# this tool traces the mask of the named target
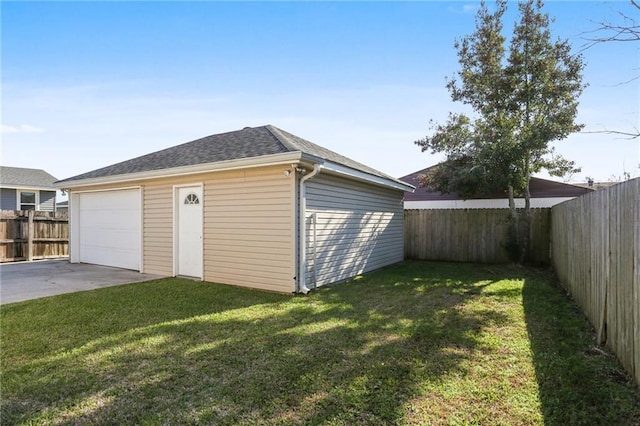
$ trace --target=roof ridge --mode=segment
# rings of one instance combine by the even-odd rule
[[[0,169],[8,169],[25,170],[42,171],[46,173],[49,173],[45,170],[40,168],[22,167],[6,166],[0,166]]]
[[[326,161],[333,162],[371,175],[404,183],[398,179],[357,161],[343,155],[337,152],[303,138],[272,125],[265,126],[266,127],[288,149],[316,156]]]
[[[270,124],[263,126],[289,151],[297,151],[304,152],[301,147],[293,142],[286,136],[286,132],[279,128]]]

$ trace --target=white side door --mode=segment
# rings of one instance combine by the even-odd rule
[[[178,187],[176,191],[176,264],[176,275],[180,275],[201,278],[203,278],[203,221],[202,198],[202,186],[190,186],[188,187]]]

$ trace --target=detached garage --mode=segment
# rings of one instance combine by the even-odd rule
[[[283,292],[306,292],[315,287],[343,280],[403,260],[403,196],[412,186],[273,126],[263,126],[210,136],[60,181],[56,185],[70,194],[70,261],[112,266],[169,276],[187,276],[209,281]]]

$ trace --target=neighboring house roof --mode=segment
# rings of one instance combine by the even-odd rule
[[[256,127],[246,127],[241,130],[212,135],[89,172],[59,181],[58,185],[68,182],[102,178],[180,168],[192,166],[226,162],[291,153],[301,153],[311,157],[332,162],[366,174],[394,182],[403,186],[408,190],[406,183],[385,174],[271,125]]]
[[[58,180],[55,177],[43,170],[39,169],[24,168],[0,166],[0,187],[7,188],[26,188],[31,189],[54,190],[57,188],[53,184]]]
[[[531,198],[576,197],[593,191],[592,189],[540,178],[532,177],[530,181],[530,190]],[[410,184],[416,187],[415,192],[405,194],[405,201],[433,201],[456,200],[463,200],[464,198],[455,193],[442,193],[429,188],[420,186],[420,177],[428,173],[435,166],[431,166],[400,178],[400,180]],[[506,198],[506,193],[497,193],[482,197],[473,197],[473,199],[497,199]]]
[[[589,188],[595,190],[599,190],[604,189],[617,184],[621,182],[601,182],[587,181],[589,182],[584,182],[574,183],[573,185],[581,187]]]

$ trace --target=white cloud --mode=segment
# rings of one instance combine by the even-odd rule
[[[463,13],[475,13],[479,7],[479,5],[475,4],[472,5],[468,4],[466,5],[464,5],[462,9]]]
[[[460,5],[458,4],[449,6],[448,11],[457,14],[475,14],[476,12],[479,8],[479,3],[475,3],[477,4],[466,4]]]
[[[1,124],[0,127],[0,133],[5,134],[20,134],[41,133],[45,130],[34,126],[24,124],[17,126],[12,126]]]

